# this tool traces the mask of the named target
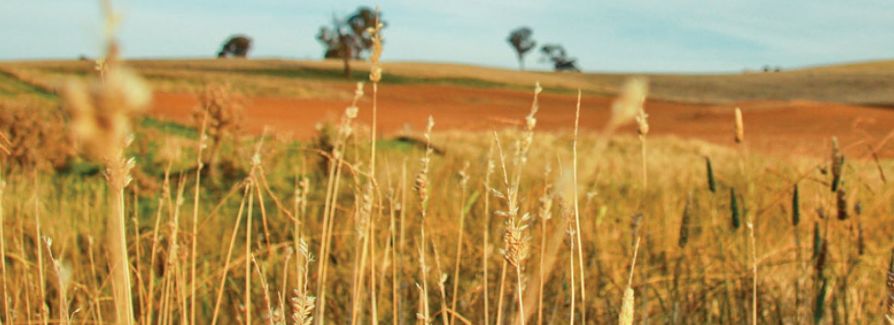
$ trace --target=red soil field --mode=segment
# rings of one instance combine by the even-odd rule
[[[747,141],[751,149],[782,155],[800,154],[826,155],[830,137],[837,136],[845,150],[858,157],[868,157],[871,147],[876,148],[882,157],[894,157],[894,145],[885,145],[894,128],[894,110],[890,109],[804,101],[772,101],[744,102],[727,105],[708,105],[649,100],[645,106],[650,119],[651,136],[671,136],[700,139],[719,144],[732,144],[733,128],[733,109],[738,106],[743,110]],[[428,114],[435,118],[437,130],[457,130],[484,131],[517,126],[530,109],[533,92],[499,89],[487,89],[440,85],[381,85],[378,96],[378,121],[382,136],[392,135],[403,130],[423,130]],[[316,132],[315,124],[326,121],[336,122],[349,102],[344,100],[283,98],[248,98],[244,126],[251,132],[260,132],[265,126],[279,132],[287,132],[300,139],[312,137]],[[552,94],[545,92],[541,94],[537,131],[569,130],[573,127],[576,99],[575,94]],[[192,123],[192,111],[199,104],[195,94],[158,92],[155,96],[151,116],[183,123]],[[601,129],[609,117],[612,98],[585,95],[582,100],[581,119],[582,132],[595,132]],[[369,124],[371,118],[371,94],[368,90],[360,105],[359,122]]]

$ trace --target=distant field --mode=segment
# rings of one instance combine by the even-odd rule
[[[788,70],[776,73],[755,72],[727,74],[646,74],[651,82],[650,98],[692,103],[710,103],[717,104],[756,100],[805,100],[877,106],[893,106],[894,100],[894,60]],[[310,98],[349,98],[351,93],[342,86],[348,81],[342,77],[341,62],[335,61],[233,60],[203,59],[199,60],[139,60],[130,62],[159,89],[166,91],[193,91],[205,83],[215,81],[230,81],[250,95]],[[386,74],[383,82],[388,85],[429,84],[484,88],[527,89],[537,80],[549,91],[571,93],[579,89],[590,95],[610,95],[616,93],[618,85],[632,74],[527,72],[456,64],[393,62],[385,64]],[[79,76],[93,70],[93,63],[85,61],[36,61],[32,62],[0,62],[0,68],[20,70],[41,77]],[[368,67],[366,63],[356,62],[351,80],[365,81]]]
[[[821,67],[772,73],[697,75],[650,74],[651,90],[647,106],[655,135],[698,139],[728,145],[732,108],[742,107],[754,133],[749,140],[755,148],[768,152],[822,155],[826,148],[814,144],[827,142],[830,136],[838,136],[848,148],[858,148],[861,156],[873,145],[881,156],[894,156],[894,150],[884,145],[894,123],[894,111],[884,108],[894,103],[894,61]],[[516,118],[530,106],[532,84],[539,80],[545,89],[541,103],[543,114],[538,128],[555,131],[568,130],[573,124],[576,89],[584,91],[581,124],[585,130],[599,130],[608,118],[610,106],[617,89],[630,74],[526,72],[452,64],[420,63],[391,63],[385,65],[386,72],[381,86],[379,128],[386,136],[421,130],[428,115],[436,117],[440,128],[463,131],[484,131],[518,126]],[[129,63],[153,85],[157,97],[150,114],[154,119],[188,126],[194,123],[193,111],[198,105],[197,93],[207,84],[227,82],[248,99],[244,128],[256,134],[267,128],[302,139],[314,137],[320,122],[335,122],[353,95],[354,82],[367,80],[368,64],[355,62],[351,80],[344,78],[339,61],[221,60],[138,60]],[[0,62],[0,99],[52,101],[54,88],[65,78],[79,78],[93,73],[94,63],[86,61]],[[361,123],[371,123],[365,110],[359,116]]]

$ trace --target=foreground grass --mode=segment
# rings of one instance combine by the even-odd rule
[[[364,207],[368,142],[361,136],[348,138],[331,221],[331,249],[310,261],[323,243],[328,168],[313,146],[269,137],[260,146],[258,166],[251,162],[259,139],[248,138],[228,144],[220,177],[201,184],[198,234],[190,235],[192,199],[185,199],[194,185],[194,133],[179,131],[139,135],[135,149],[141,171],[126,194],[128,240],[136,318],[143,323],[186,323],[190,285],[196,285],[197,323],[209,323],[216,308],[220,324],[244,322],[246,297],[252,297],[254,320],[281,322],[294,312],[289,299],[304,299],[318,291],[317,263],[328,263],[326,321],[331,323],[413,321],[422,300],[431,306],[430,323],[457,315],[457,320],[478,323],[501,312],[506,321],[519,318],[519,307],[541,312],[544,323],[560,323],[586,314],[589,322],[614,323],[618,318],[636,237],[642,235],[632,287],[637,292],[636,317],[663,323],[744,323],[750,321],[753,278],[746,225],[753,222],[757,268],[757,323],[802,323],[816,318],[861,323],[880,322],[884,313],[884,282],[891,243],[892,188],[881,181],[875,164],[862,161],[847,162],[844,168],[847,219],[841,220],[825,159],[764,157],[696,142],[665,138],[651,139],[647,162],[649,188],[642,188],[639,143],[633,138],[615,137],[605,143],[599,135],[583,134],[579,140],[580,229],[587,300],[572,302],[579,275],[569,236],[571,134],[535,134],[528,162],[519,166],[518,215],[530,213],[522,239],[528,258],[519,264],[523,293],[515,284],[515,272],[509,272],[501,289],[506,208],[503,172],[513,176],[514,143],[523,133],[508,131],[499,133],[505,163],[494,150],[493,134],[435,133],[432,144],[444,153],[433,156],[427,178],[427,216],[423,225],[413,183],[424,149],[395,141],[378,145],[378,167],[371,211]],[[4,287],[11,321],[62,320],[66,309],[75,323],[107,322],[113,315],[105,248],[101,243],[108,204],[102,174],[90,176],[76,172],[40,174],[14,169],[5,176],[3,238],[6,257]],[[189,245],[197,244],[197,282],[188,281]],[[793,225],[791,198],[794,184],[799,188],[800,221]],[[735,188],[739,228],[734,227],[729,192]],[[715,188],[709,189],[705,158],[711,158]],[[456,278],[451,269],[457,248],[463,249]],[[485,188],[488,160],[494,165],[489,188]],[[427,281],[429,289],[424,297],[415,287]],[[468,181],[465,193],[458,174],[462,169]],[[484,260],[488,260],[488,286],[484,286]],[[243,221],[252,219],[249,242]],[[420,227],[427,227],[426,242],[420,242]],[[46,276],[42,284],[37,279],[39,265]],[[535,297],[542,280],[543,303]],[[246,275],[255,279],[245,292]],[[37,219],[43,239],[35,238]],[[421,253],[428,259],[420,273]],[[160,128],[153,122],[145,122],[149,130]],[[468,211],[464,223],[460,223],[460,211]],[[445,309],[456,298],[456,311]],[[883,161],[882,170],[890,170],[892,163]]]

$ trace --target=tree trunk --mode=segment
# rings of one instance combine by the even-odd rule
[[[351,46],[343,43],[342,55],[344,75],[346,79],[351,79],[351,72],[350,61],[353,55]]]
[[[524,62],[523,55],[520,53],[518,53],[517,58],[518,56],[519,69],[520,71],[524,71],[525,70],[524,66]]]

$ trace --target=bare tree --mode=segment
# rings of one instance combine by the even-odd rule
[[[251,38],[244,35],[234,35],[227,39],[218,54],[218,58],[224,58],[230,56],[234,57],[243,58],[247,57],[249,51],[250,51],[252,42]]]
[[[536,47],[536,41],[532,38],[533,32],[529,27],[520,27],[512,31],[511,31],[507,40],[514,49],[517,55],[520,70],[524,70],[524,56],[528,52]]]
[[[546,44],[541,47],[540,51],[543,56],[541,60],[546,60],[552,62],[554,66],[554,70],[559,72],[564,71],[581,72],[581,71],[576,64],[577,59],[568,56],[566,51],[562,45],[554,44]]]
[[[364,53],[369,51],[372,46],[372,36],[369,31],[371,28],[375,27],[380,18],[380,14],[374,10],[367,7],[359,7],[354,13],[342,19],[333,16],[332,26],[322,26],[316,36],[317,40],[321,42],[325,49],[324,58],[339,58],[343,60],[345,78],[350,78],[351,74],[350,60],[355,59],[361,59]]]

